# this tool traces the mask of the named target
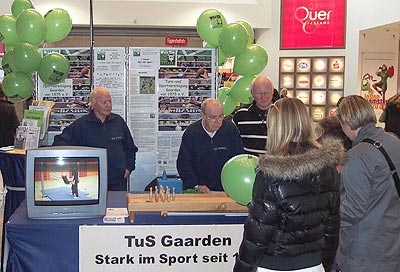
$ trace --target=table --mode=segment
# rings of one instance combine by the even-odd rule
[[[28,271],[54,272],[55,271],[69,271],[74,272],[79,271],[79,225],[103,225],[102,218],[58,220],[33,220],[27,218],[26,203],[25,200],[15,212],[6,225],[6,235],[9,245],[9,252],[7,264],[7,271],[13,272]],[[162,217],[159,213],[139,213],[138,211],[134,225],[182,225],[223,224],[243,224],[247,216],[243,214],[239,216],[227,216],[223,215],[201,216],[197,215],[173,216]],[[126,192],[108,192],[107,207],[126,207]],[[127,219],[125,225],[131,224]],[[115,228],[119,225],[111,225]]]
[[[25,155],[21,154],[8,153],[4,152],[0,152],[0,170],[2,173],[4,185],[7,190],[7,193],[5,198],[4,217],[3,224],[2,229],[3,227],[2,245],[1,260],[3,259],[4,247],[4,240],[5,224],[9,219],[14,212],[25,198],[25,159]]]

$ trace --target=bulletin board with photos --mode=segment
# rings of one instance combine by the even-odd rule
[[[338,99],[344,95],[344,71],[345,59],[343,56],[329,57],[324,56],[322,57],[281,57],[279,64],[279,89],[287,88],[288,92],[288,97],[295,97],[301,100],[306,106],[313,120],[318,121],[329,115],[333,115]]]

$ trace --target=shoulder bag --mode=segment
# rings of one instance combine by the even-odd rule
[[[382,153],[386,160],[388,164],[392,175],[394,180],[396,189],[399,196],[400,198],[400,182],[399,177],[397,173],[397,170],[392,161],[380,142],[372,140],[372,139],[367,138],[362,141],[363,142],[364,142],[372,144],[374,146]]]

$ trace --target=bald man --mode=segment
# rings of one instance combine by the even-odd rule
[[[60,135],[55,136],[53,146],[67,145],[97,147],[107,149],[108,163],[108,190],[113,191],[124,191],[129,190],[127,180],[131,172],[135,169],[135,165],[136,153],[139,149],[134,144],[132,136],[126,123],[121,116],[112,113],[112,105],[111,96],[107,89],[99,87],[92,90],[89,100],[91,109],[88,115],[83,116],[64,129]]]
[[[221,176],[222,166],[231,158],[239,154],[244,153],[243,146],[239,132],[232,122],[224,119],[223,112],[223,107],[220,101],[213,98],[208,98],[201,105],[201,119],[188,126],[183,135],[177,160],[177,170],[183,182],[184,189],[197,188],[206,194],[212,191],[222,191]]]
[[[251,93],[254,99],[253,103],[248,107],[244,107],[238,110],[234,115],[233,120],[240,132],[244,147],[246,153],[258,156],[266,152],[265,148],[266,146],[267,135],[266,118],[269,108],[273,101],[274,88],[271,79],[266,76],[258,76],[253,81],[251,87]]]

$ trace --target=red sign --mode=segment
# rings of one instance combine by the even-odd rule
[[[0,42],[0,55],[4,55],[5,53],[5,45],[4,44]]]
[[[318,1],[300,0],[281,0],[281,49],[304,49],[327,48],[344,48],[345,44],[345,32],[346,10],[346,0],[322,0]]]
[[[188,42],[188,38],[180,37],[166,37],[165,40],[165,45],[172,46],[187,46]]]

